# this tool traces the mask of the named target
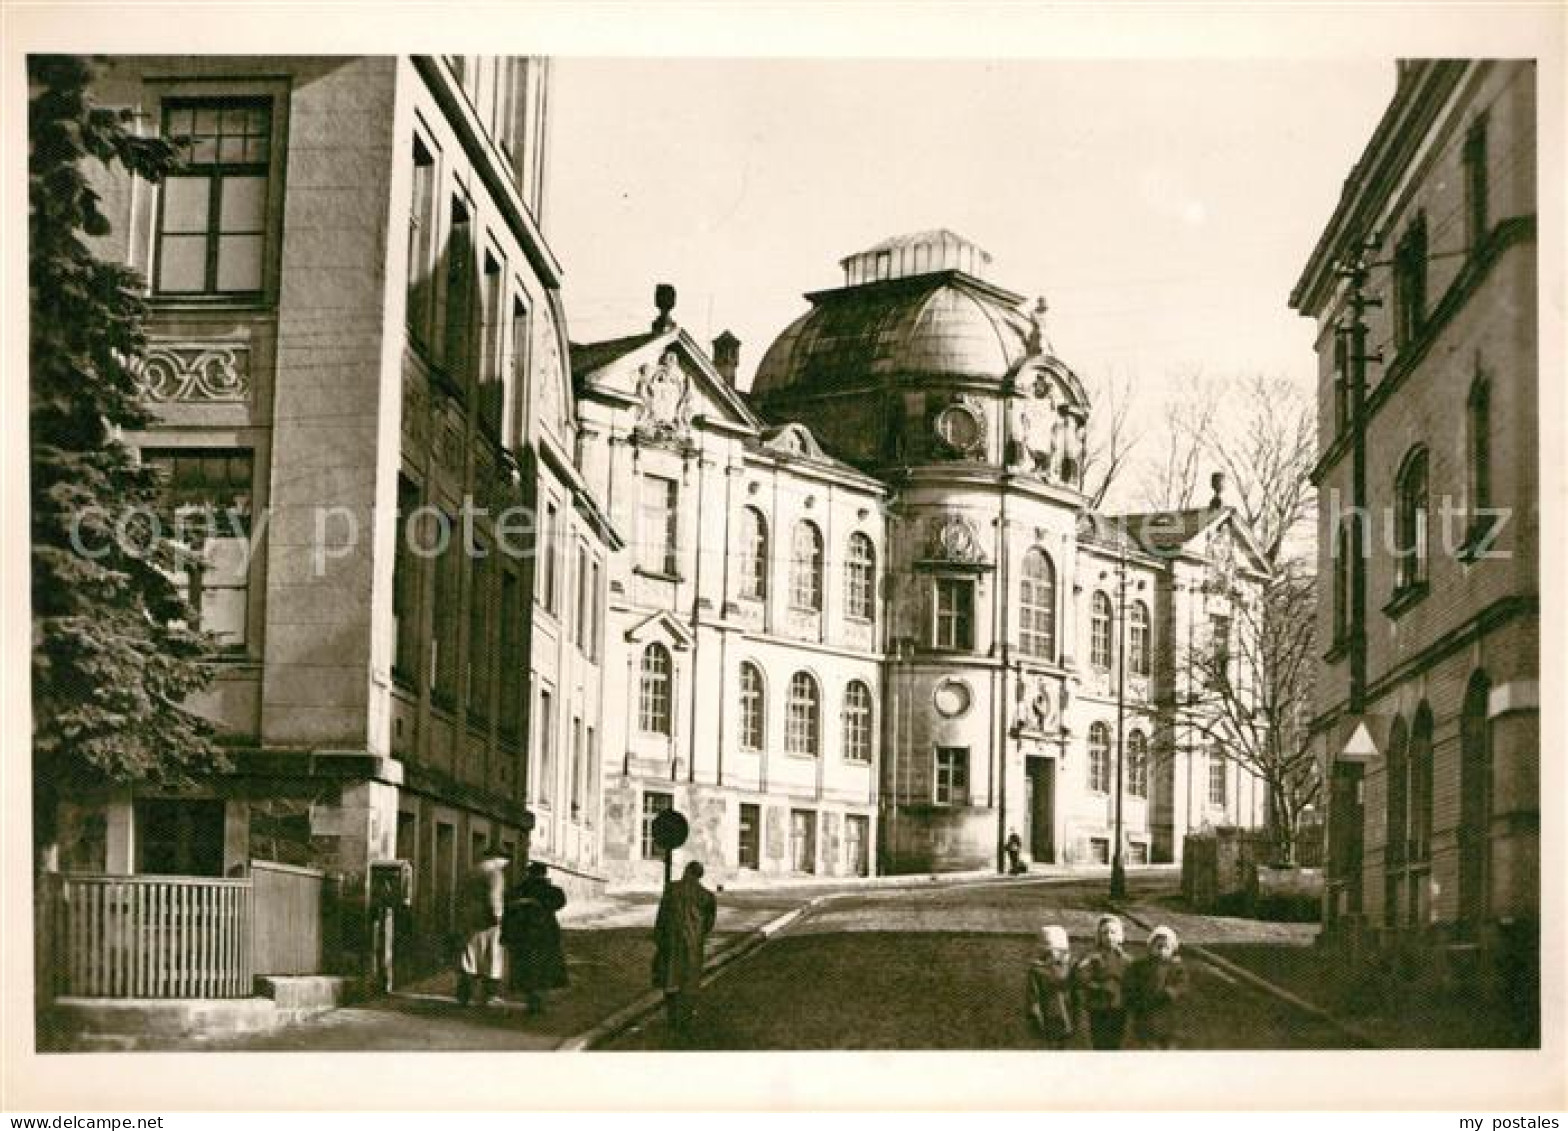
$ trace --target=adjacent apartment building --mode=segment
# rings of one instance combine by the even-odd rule
[[[1438,951],[1449,960],[1530,964],[1539,939],[1539,735],[1536,144],[1536,71],[1532,61],[1432,61],[1401,62],[1395,91],[1290,299],[1293,307],[1318,323],[1320,458],[1317,468],[1323,655],[1316,726],[1331,796],[1326,927],[1330,935]]]
[[[489,843],[550,859],[569,883],[596,884],[599,848],[593,819],[603,704],[597,643],[609,557],[619,543],[572,464],[577,422],[569,385],[559,266],[543,236],[548,70],[545,60],[469,56],[340,58],[135,56],[112,61],[94,92],[101,103],[134,107],[142,129],[179,140],[186,164],[158,187],[125,178],[103,186],[114,228],[106,249],[144,273],[152,309],[143,381],[159,424],[127,439],[167,473],[167,516],[218,515],[216,527],[192,526],[187,584],[202,627],[221,641],[218,678],[197,707],[217,721],[235,769],[192,792],[80,798],[65,816],[64,868],[115,873],[237,874],[253,859],[312,867],[338,877],[353,899],[372,860],[399,857],[414,863],[413,935],[438,946],[450,924],[459,876]]]

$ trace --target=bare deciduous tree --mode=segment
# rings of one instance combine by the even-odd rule
[[[1090,432],[1084,460],[1083,482],[1089,509],[1099,510],[1127,467],[1130,456],[1142,437],[1132,428],[1130,413],[1134,400],[1134,380],[1130,371],[1095,381],[1087,391],[1094,409],[1090,418]]]

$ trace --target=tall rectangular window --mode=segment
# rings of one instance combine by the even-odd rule
[[[966,579],[940,578],[935,583],[933,647],[942,650],[971,651],[974,646],[973,624],[974,602],[974,581]]]
[[[414,553],[410,538],[410,517],[419,506],[419,489],[414,483],[400,476],[398,486],[398,511],[394,560],[393,600],[394,644],[393,678],[404,685],[412,685],[417,679],[420,626],[419,622],[420,560]]]
[[[162,181],[154,290],[162,294],[258,295],[263,289],[271,149],[272,100],[264,99],[168,100],[163,108],[163,135],[176,141],[185,164]]]
[[[456,539],[449,537],[443,550],[436,559],[431,670],[432,700],[440,707],[451,710],[457,703],[459,670],[458,639],[462,613],[461,589],[464,554]],[[455,529],[452,518],[443,512],[437,522],[450,532]]]
[[[810,874],[816,872],[816,837],[817,815],[813,810],[791,810],[791,858],[792,870],[799,873]]]
[[[1228,678],[1231,658],[1231,618],[1226,615],[1215,613],[1209,615],[1210,629],[1210,649],[1209,668],[1210,682],[1216,685],[1221,684]]]
[[[639,542],[639,564],[644,570],[673,577],[677,572],[677,513],[678,485],[675,479],[646,474],[642,479],[637,537]]]
[[[589,621],[586,639],[586,654],[590,660],[598,661],[600,650],[600,623],[602,572],[600,562],[596,559],[590,563],[590,581],[588,597],[588,607]]]
[[[421,139],[415,138],[413,145],[412,186],[409,222],[407,264],[407,324],[414,340],[424,347],[430,346],[433,294],[432,264],[436,222],[434,210],[437,169],[434,157]]]
[[[505,264],[495,253],[487,251],[484,257],[481,300],[481,325],[480,364],[478,374],[478,411],[480,424],[485,433],[498,442],[502,439],[505,387],[502,370],[503,296]]]
[[[577,648],[586,655],[589,651],[588,641],[591,595],[588,551],[585,544],[579,543],[577,554],[575,575],[576,595],[575,630],[574,637]]]
[[[253,455],[250,449],[143,449],[141,460],[162,472],[161,509],[185,551],[172,577],[186,597],[199,630],[213,634],[222,648],[241,651],[247,644],[248,601],[253,467]]]
[[[1220,751],[1212,750],[1209,756],[1208,802],[1214,806],[1223,806],[1227,803],[1228,789],[1228,769],[1226,759]]]
[[[591,829],[595,823],[594,818],[596,806],[596,784],[599,779],[600,764],[597,731],[589,725],[586,729],[586,770],[587,778],[584,789],[586,807],[582,815],[582,822]]]
[[[500,611],[500,664],[499,723],[501,736],[515,742],[520,734],[523,699],[520,690],[526,674],[526,658],[523,654],[523,613],[520,596],[520,582],[517,574],[508,568],[501,576]]]
[[[1418,213],[1407,228],[1396,249],[1394,260],[1394,334],[1396,346],[1404,346],[1418,337],[1424,328],[1426,313],[1427,253],[1427,233],[1425,215]]]
[[[1483,115],[1474,122],[1467,133],[1463,150],[1466,225],[1468,246],[1474,250],[1483,243],[1488,233],[1488,181],[1487,118]]]
[[[471,211],[466,201],[455,196],[451,202],[450,225],[446,253],[445,292],[442,309],[441,356],[446,371],[461,391],[466,391],[471,377],[472,355],[471,342],[475,280],[475,249]]]
[[[557,505],[552,501],[546,504],[536,564],[538,582],[536,590],[537,599],[545,610],[553,614],[557,612],[557,561],[559,537],[559,513]]]
[[[751,870],[760,869],[761,818],[759,805],[742,803],[739,808],[738,863],[740,868]]]
[[[580,818],[583,804],[585,779],[584,764],[585,758],[583,724],[580,718],[574,718],[572,726],[572,740],[570,778],[570,796],[571,814],[574,820]]]
[[[477,546],[472,561],[469,607],[467,651],[467,708],[472,717],[487,723],[491,715],[491,661],[495,651],[492,633],[495,626],[490,600],[490,577],[492,572],[483,547]]]
[[[934,799],[937,805],[952,806],[969,805],[969,748],[949,747],[937,747],[935,753]]]
[[[508,448],[517,446],[519,439],[519,422],[526,412],[526,406],[518,404],[529,386],[528,375],[529,353],[529,322],[527,308],[521,300],[514,298],[511,314],[509,357],[505,374],[506,391],[503,415],[503,441]]]
[[[550,689],[541,688],[539,694],[539,716],[536,740],[536,748],[538,752],[538,773],[531,792],[536,800],[545,805],[549,805],[553,799],[555,782],[556,723],[554,694]]]
[[[645,859],[660,859],[662,854],[653,837],[653,823],[659,813],[673,808],[673,795],[663,792],[647,791],[643,794],[641,811],[640,834],[640,842],[641,856]]]

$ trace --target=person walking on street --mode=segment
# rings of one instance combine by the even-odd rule
[[[1079,961],[1074,971],[1075,997],[1087,1017],[1092,1048],[1097,1049],[1119,1049],[1122,1045],[1126,1019],[1123,985],[1128,962],[1122,948],[1124,936],[1123,925],[1116,915],[1104,914],[1098,919],[1095,950]]]
[[[525,878],[508,893],[500,936],[509,962],[511,990],[522,993],[527,1010],[533,1014],[543,1014],[547,991],[566,986],[568,982],[561,930],[557,914],[567,903],[565,892],[549,879],[547,865],[535,860],[528,865]]]
[[[655,952],[653,963],[653,982],[664,993],[667,1019],[672,1029],[682,1033],[689,1027],[693,1014],[692,997],[700,981],[704,962],[706,940],[714,925],[716,917],[716,897],[701,882],[704,871],[700,862],[693,861],[686,864],[681,879],[666,885],[658,908],[654,930]]]
[[[457,1001],[465,1006],[475,1001],[479,1004],[488,1005],[498,1000],[496,994],[502,975],[503,953],[500,940],[500,927],[504,909],[506,853],[493,846],[485,851],[464,881],[458,908],[458,926],[463,938],[457,973]]]
[[[1034,1032],[1043,1038],[1047,1046],[1054,1049],[1064,1048],[1075,1034],[1072,994],[1072,964],[1067,933],[1060,925],[1048,925],[1042,928],[1040,949],[1027,971],[1026,982],[1027,1013]]]
[[[1147,940],[1148,954],[1131,964],[1127,972],[1125,996],[1134,1038],[1145,1048],[1170,1049],[1178,1046],[1182,1006],[1189,984],[1187,971],[1176,953],[1179,947],[1178,937],[1172,928],[1162,925],[1156,927]]]

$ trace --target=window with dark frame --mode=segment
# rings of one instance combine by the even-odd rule
[[[1355,544],[1356,532],[1355,519],[1348,517],[1341,522],[1338,538],[1333,549],[1333,610],[1334,644],[1342,644],[1349,638],[1351,625],[1351,590],[1353,563],[1357,548]]]
[[[817,815],[813,810],[791,810],[791,865],[794,872],[810,875],[816,871],[816,835]]]
[[[1147,604],[1136,599],[1129,610],[1128,632],[1129,636],[1129,652],[1128,665],[1132,674],[1147,678],[1151,673],[1151,653],[1152,631],[1150,613]]]
[[[738,838],[738,864],[740,868],[748,870],[758,870],[760,866],[761,816],[760,806],[743,802],[739,807]]]
[[[513,569],[505,569],[501,576],[500,611],[500,656],[499,727],[502,738],[515,742],[521,733],[523,698],[520,691],[526,679],[526,658],[523,653],[523,613],[520,596],[521,580]]]
[[[1110,598],[1102,592],[1096,591],[1091,599],[1091,663],[1095,668],[1106,671],[1110,670],[1112,658],[1112,612]]]
[[[1467,402],[1469,458],[1468,462],[1469,508],[1472,540],[1481,535],[1490,516],[1492,483],[1491,464],[1490,384],[1485,376],[1479,374],[1473,382]]]
[[[933,649],[954,651],[972,651],[974,647],[974,599],[975,581],[965,578],[937,578],[934,584]]]
[[[875,551],[871,540],[867,535],[858,532],[851,535],[847,546],[845,573],[846,582],[845,601],[845,615],[853,620],[870,621],[874,619],[875,569]]]
[[[1039,548],[1031,548],[1023,558],[1020,586],[1020,649],[1026,656],[1048,660],[1054,656],[1055,649],[1054,628],[1055,597],[1056,591],[1054,566],[1048,556]]]
[[[466,394],[472,375],[472,362],[470,341],[475,287],[475,244],[471,206],[462,196],[453,196],[450,207],[450,222],[446,248],[446,264],[444,298],[441,309],[441,363],[460,395]]]
[[[559,507],[552,501],[546,504],[538,549],[537,572],[537,594],[539,603],[545,610],[553,615],[557,613],[557,582],[559,543]]]
[[[1474,121],[1467,132],[1462,153],[1465,193],[1465,210],[1467,245],[1473,251],[1483,245],[1489,232],[1488,187],[1487,117],[1483,114]]]
[[[433,252],[436,235],[435,186],[438,174],[435,158],[422,140],[416,136],[412,146],[412,185],[408,234],[406,320],[413,339],[422,347],[428,348],[431,343],[432,306],[434,301]]]
[[[861,681],[851,680],[846,687],[844,698],[842,719],[843,737],[843,759],[848,762],[868,764],[872,759],[872,696],[869,687]]]
[[[1396,481],[1396,520],[1395,527],[1396,593],[1405,593],[1424,583],[1427,575],[1428,495],[1428,454],[1424,445],[1418,445],[1406,455]]]
[[[1208,801],[1211,806],[1226,806],[1228,795],[1228,769],[1226,756],[1219,750],[1214,748],[1209,754],[1208,777]]]
[[[462,614],[462,577],[465,555],[456,532],[459,528],[449,514],[443,510],[432,519],[439,529],[445,531],[445,543],[435,560],[435,588],[433,604],[434,635],[432,640],[431,681],[432,702],[441,709],[452,710],[457,704],[460,658],[458,654],[458,637]]]
[[[487,724],[491,716],[492,666],[491,661],[495,651],[493,631],[497,624],[492,613],[490,579],[493,571],[488,560],[488,549],[481,544],[476,544],[471,566],[467,652],[467,709],[471,718]]]
[[[537,802],[547,807],[554,799],[555,785],[555,763],[557,733],[554,692],[550,689],[541,687],[539,695],[539,722],[537,734],[538,770],[532,792]]]
[[[1231,661],[1231,616],[1220,613],[1210,613],[1209,618],[1209,634],[1208,683],[1212,686],[1222,686],[1228,681]]]
[[[644,650],[641,662],[639,688],[639,729],[644,733],[670,737],[672,732],[673,668],[671,654],[665,646],[653,641]]]
[[[254,470],[252,449],[207,448],[149,449],[140,452],[142,462],[161,471],[159,506],[171,526],[175,541],[183,548],[180,567],[171,572],[176,585],[182,588],[198,630],[214,635],[222,649],[241,652],[248,644],[250,537]]]
[[[480,364],[478,368],[478,416],[482,431],[498,444],[503,437],[506,390],[503,371],[503,355],[505,260],[492,250],[487,250],[483,259],[481,306]]]
[[[822,537],[815,524],[807,520],[799,520],[793,529],[791,545],[790,597],[792,606],[801,610],[820,611],[822,607],[824,551]]]
[[[934,803],[943,806],[967,806],[969,802],[969,749],[964,747],[938,746],[934,754]]]
[[[584,796],[585,774],[584,760],[585,756],[583,725],[580,717],[574,717],[572,724],[570,779],[569,783],[570,795],[570,813],[573,820],[578,820],[581,816]]]
[[[762,750],[765,740],[765,695],[762,675],[757,666],[749,662],[742,662],[739,671],[740,712],[739,717],[739,742],[742,749],[753,751]]]
[[[1147,799],[1149,795],[1148,773],[1149,769],[1149,762],[1147,738],[1142,731],[1134,730],[1127,735],[1128,764],[1127,771],[1127,791],[1130,796]]]
[[[758,510],[750,506],[742,508],[740,539],[740,561],[739,568],[740,596],[756,600],[765,600],[767,595],[769,557],[766,521]]]
[[[185,165],[162,180],[153,289],[157,294],[255,296],[264,290],[273,103],[270,98],[237,99],[169,99],[163,105],[163,136],[177,141]]]
[[[1394,335],[1396,347],[1403,347],[1418,338],[1424,328],[1426,314],[1427,254],[1427,233],[1425,215],[1419,212],[1409,225],[1396,248],[1394,260]]]
[[[653,837],[653,824],[659,814],[674,807],[674,799],[672,794],[663,792],[645,791],[642,798],[640,830],[640,847],[642,859],[655,860],[661,859],[663,854]]]
[[[419,505],[420,492],[416,484],[401,475],[398,482],[398,519],[394,552],[394,569],[392,601],[394,652],[392,675],[395,681],[406,686],[413,686],[417,680],[420,635],[419,600],[422,573],[420,559],[413,551],[412,540],[414,536],[412,517]]]
[[[821,728],[821,696],[817,681],[807,672],[797,672],[791,677],[786,704],[785,748],[787,753],[817,758],[820,752]]]
[[[1088,787],[1091,792],[1104,794],[1110,792],[1111,785],[1110,748],[1110,734],[1108,726],[1102,722],[1094,722],[1089,729],[1087,739],[1088,762],[1087,767]]]
[[[639,564],[644,571],[671,577],[678,575],[677,545],[679,484],[675,479],[647,473],[641,480],[641,488],[638,538],[639,544]]]
[[[519,404],[529,386],[529,326],[528,309],[521,299],[514,297],[511,307],[510,342],[505,378],[507,390],[503,424],[503,443],[509,449],[515,449],[519,443]]]

